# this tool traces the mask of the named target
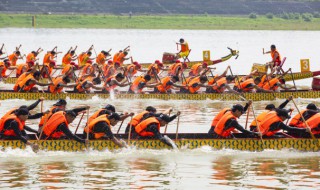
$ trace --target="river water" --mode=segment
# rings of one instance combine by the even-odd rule
[[[209,147],[203,147],[195,150],[138,150],[134,148],[120,150],[115,152],[106,151],[102,152],[93,151],[73,153],[41,151],[35,155],[30,148],[23,150],[14,150],[8,149],[0,151],[0,188],[35,189],[252,189],[318,189],[320,172],[319,167],[320,156],[318,152],[312,153],[298,152],[291,150],[251,152],[228,150],[213,150]],[[320,59],[320,55],[316,52],[320,32],[294,31],[214,31],[146,30],[105,30],[83,29],[0,29],[0,42],[6,43],[6,48],[11,52],[16,45],[22,44],[22,51],[26,52],[41,47],[47,50],[58,44],[58,51],[65,51],[71,46],[78,44],[81,51],[95,43],[96,50],[113,48],[113,52],[130,44],[132,50],[131,55],[140,62],[149,62],[161,58],[162,52],[176,52],[176,47],[173,41],[183,37],[188,41],[192,49],[192,60],[201,59],[202,50],[211,50],[212,57],[217,58],[228,54],[227,46],[240,50],[240,57],[236,60],[232,59],[226,63],[232,66],[234,73],[248,73],[253,62],[263,63],[270,59],[269,55],[262,55],[262,47],[268,48],[274,42],[282,54],[288,57],[286,65],[296,71],[300,70],[299,58],[310,58],[312,70],[320,70],[315,63]],[[68,100],[68,109],[83,104],[91,105],[90,112],[91,113],[108,103],[115,105],[118,112],[127,111],[137,113],[149,105],[155,106],[160,112],[170,107],[174,108],[174,114],[178,110],[182,111],[179,128],[179,132],[191,133],[196,132],[204,133],[208,131],[213,117],[221,108],[230,107],[236,103],[244,104],[244,102],[196,101],[128,100],[103,100],[95,97],[86,101]],[[34,101],[16,100],[6,100],[1,102],[0,116],[13,106],[28,105]],[[302,110],[310,101],[319,105],[319,99],[297,99],[298,106]],[[256,114],[261,113],[268,102],[254,102]],[[175,119],[168,127],[168,132],[175,133],[177,124]],[[55,101],[44,101],[44,109],[49,108]],[[36,129],[37,120],[26,122]],[[310,80],[299,81],[299,85],[309,85]],[[246,115],[240,117],[240,123],[245,126]],[[75,130],[79,117],[71,125],[71,130]],[[217,65],[219,71],[225,68],[226,64]],[[277,100],[272,102],[278,105],[285,100]],[[253,120],[252,112],[249,116],[249,121]],[[117,131],[119,125],[114,127],[113,132]],[[286,108],[294,107],[291,102]],[[39,106],[34,112],[40,111]],[[119,132],[124,132],[124,126]],[[80,131],[84,128],[81,124]]]

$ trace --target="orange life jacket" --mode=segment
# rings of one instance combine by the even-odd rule
[[[23,79],[23,80],[18,83],[19,88],[23,90],[24,91],[30,91],[33,87],[34,85],[35,87],[35,83],[27,85],[25,84],[30,80],[35,80],[32,74],[30,74]]]
[[[175,76],[176,75],[179,68],[182,69],[182,63],[176,63],[170,66],[169,67],[168,74],[172,76]]]
[[[220,78],[218,81],[217,79],[216,85],[215,85],[212,87],[215,91],[219,93],[223,93],[225,91],[225,87],[222,85],[226,85],[227,83],[226,77],[224,77]]]
[[[111,131],[111,126],[110,122],[108,118],[108,115],[104,114],[105,115],[102,115],[94,119],[90,122],[89,121],[89,125],[85,127],[84,131],[87,133],[92,133],[94,134],[94,138],[97,139],[98,139],[104,136],[106,134],[104,133],[99,133],[93,132],[93,127],[94,127],[96,123],[101,122],[106,122],[108,125]]]
[[[91,82],[92,82],[93,78],[91,77],[87,77],[87,78],[80,82],[79,81],[76,87],[76,88],[80,93],[86,91],[92,87],[86,87],[86,83]]]
[[[264,120],[266,116],[266,115],[271,111],[267,110],[263,112],[256,117],[256,119],[259,125],[260,125],[260,123]],[[250,125],[251,126],[252,126],[256,127],[257,125],[256,121],[254,119]]]
[[[87,64],[87,62],[90,58],[88,54],[86,52],[84,55],[83,53],[82,60],[80,67],[81,66],[85,66],[83,65]]]
[[[28,70],[28,64],[18,64],[17,67],[16,72],[16,76],[19,76],[24,72]],[[25,71],[23,71],[24,69]]]
[[[20,75],[17,80],[15,84],[13,89],[14,89],[15,92],[19,91],[18,90],[18,85],[22,80],[23,82],[23,78],[24,80],[27,76],[27,73],[24,73]]]
[[[20,131],[24,130],[25,122],[20,120],[16,115],[12,114],[10,115],[6,116],[8,117],[3,118],[3,120],[0,126],[0,131],[5,131],[2,133],[6,136],[16,136],[16,134],[13,129],[7,128],[9,129],[4,129],[5,123],[9,120],[14,120],[18,123]]]
[[[52,116],[54,108],[55,109],[59,107],[57,106],[53,106],[49,109],[49,113],[48,114],[44,114],[41,118],[39,123],[39,127],[42,127],[46,119],[48,122],[48,119]]]
[[[263,75],[261,79],[261,82],[257,85],[261,88],[263,88],[263,87],[267,82],[267,76],[265,75]]]
[[[172,85],[167,85],[167,83],[171,81],[171,77],[170,76],[166,76],[168,77],[163,77],[165,78],[161,79],[161,83],[163,83],[159,85],[155,88],[157,88],[159,92],[164,93],[165,93],[172,88]]]
[[[65,65],[69,65],[71,63],[72,59],[72,57],[71,53],[68,53],[64,55],[62,60],[62,64]]]
[[[275,51],[271,51],[271,55],[272,59],[274,59],[276,52],[278,55],[278,56],[274,62],[276,63],[276,66],[279,66],[281,62],[281,59],[280,54],[276,49]]]
[[[26,62],[29,62],[33,61],[34,63],[35,59],[35,55],[33,53],[29,53],[26,58]]]
[[[14,107],[16,108],[13,108],[6,112],[5,115],[2,116],[0,120],[0,127],[4,119],[8,117],[10,115],[14,113],[14,110],[15,112],[18,108],[19,107]]]
[[[244,92],[249,92],[252,90],[252,86],[251,88],[248,88],[248,85],[253,84],[251,85],[255,85],[254,80],[255,79],[250,78],[242,82],[240,82],[240,86],[237,82],[235,85],[236,87]]]
[[[154,71],[151,69],[154,68],[155,72],[158,74],[160,72],[160,68],[159,68],[158,64],[151,64],[148,68],[148,72],[147,73],[151,76],[153,77],[154,75]]]
[[[102,111],[107,110],[105,109],[99,109],[99,110],[95,112],[92,116],[90,116],[87,123],[89,123],[98,117],[99,117],[99,113]]]
[[[278,122],[282,122],[281,118],[279,117],[275,111],[270,111],[265,117],[265,119],[261,122],[259,126],[260,132],[264,135],[268,136],[272,136],[277,133],[280,129],[278,129],[274,131],[270,131],[270,126],[274,123]]]
[[[212,85],[215,84],[216,78],[217,80],[218,75],[214,75],[216,76],[212,76],[214,77],[208,80],[208,85]]]
[[[198,69],[199,71],[199,67],[202,67],[202,63],[198,63],[194,65],[190,68],[192,69],[190,70],[193,75],[193,76],[197,76],[199,74]]]
[[[79,55],[78,56],[78,64],[79,66],[83,66],[86,62],[83,64],[83,60],[85,53],[84,52]]]
[[[109,92],[113,90],[113,89],[117,87],[117,84],[115,84],[111,85],[110,83],[113,79],[116,80],[116,76],[114,75],[110,77],[109,77],[105,82],[104,86],[105,90]]]
[[[193,84],[200,84],[200,77],[196,77],[192,79],[191,80],[188,84],[189,86],[185,88],[189,90],[189,92],[193,94],[197,92],[200,88],[200,86],[198,85],[195,87],[193,87]]]
[[[108,67],[105,73],[105,76],[108,77],[114,74],[115,74],[115,72],[116,70],[114,65],[112,65]]]
[[[232,131],[236,128],[232,126],[230,126],[230,128],[226,129],[225,128],[226,126],[225,125],[227,121],[231,119],[236,119],[234,120],[238,119],[231,113],[233,112],[226,112],[221,118],[218,122],[214,129],[215,133],[219,135],[219,136],[226,137],[230,136]]]
[[[300,114],[299,113],[297,114],[293,117],[289,123],[290,127],[291,126],[297,127],[303,123],[304,122],[300,119],[302,119]],[[307,110],[308,109],[301,111],[302,116]]]
[[[82,74],[82,76],[88,74],[89,74],[93,72],[93,67],[90,63],[86,63],[82,70],[81,76]]]
[[[187,42],[183,42],[185,43],[181,44],[181,52],[185,52],[189,51],[189,47]]]
[[[55,93],[60,93],[63,89],[63,87],[61,86],[58,87],[58,86],[60,83],[67,84],[63,81],[63,77],[57,77],[52,79],[53,81],[53,85],[50,85],[49,87],[49,91],[52,93],[57,94]]]
[[[113,62],[119,62],[121,67],[121,65],[122,65],[125,59],[125,55],[126,56],[123,52],[120,52],[117,57],[116,61]]]
[[[0,67],[2,67],[3,68],[1,74],[2,77],[5,77],[5,75],[7,68],[4,63],[5,62],[0,62]]]
[[[51,75],[53,69],[50,65],[50,63],[44,63],[43,67],[45,68],[46,67],[47,68],[47,72],[46,73],[44,69],[44,73],[43,71],[42,75],[44,78],[48,78],[49,76],[50,75]]]
[[[308,121],[306,121],[308,125],[311,129],[311,132],[314,134],[320,134],[320,130],[318,130],[320,129],[316,130],[316,127],[317,129],[320,123],[320,113],[318,113],[314,115],[308,119],[306,120]],[[302,128],[306,128],[307,126],[303,123],[301,123],[299,127]]]
[[[136,78],[133,82],[130,88],[130,90],[136,93],[141,93],[143,89],[143,88],[140,89],[138,88],[139,84],[143,82],[144,83],[146,83],[146,81],[143,76],[140,76]]]
[[[152,132],[148,132],[145,130],[149,125],[154,123],[157,124],[157,127],[160,132],[160,123],[155,117],[151,117],[143,121],[136,126],[135,125],[135,130],[138,135],[141,136],[145,137],[150,136],[154,136],[154,133]]]
[[[130,70],[132,70],[131,75],[132,76],[133,76],[137,73],[136,66],[134,64],[130,64],[127,68],[126,76],[128,76]]]
[[[14,53],[10,55],[9,54],[8,58],[10,61],[12,66],[16,66],[17,61],[18,59],[18,55],[17,57],[15,53]]]
[[[219,121],[223,116],[225,113],[231,111],[231,109],[229,108],[225,108],[219,112],[214,118],[212,122],[211,127],[215,127]]]
[[[51,53],[47,53],[47,55],[46,53],[43,60],[43,64],[50,63],[51,59],[52,61],[54,57]]]
[[[270,80],[270,81],[265,83],[263,87],[263,89],[268,90],[275,90],[279,87],[276,85],[279,81],[279,79],[278,78],[274,78]]]
[[[117,62],[119,54],[120,54],[120,52],[116,52],[118,53],[114,54],[113,58],[113,62]]]
[[[137,126],[142,120],[144,115],[150,112],[146,111],[144,111],[136,115],[132,118],[131,122],[129,122],[129,126],[130,124],[134,127]]]
[[[68,71],[69,73],[69,71],[72,67],[72,65],[68,64],[67,65],[66,64],[62,70],[62,73],[63,75],[67,73]]]
[[[96,63],[97,63],[101,65],[105,64],[106,57],[103,53],[99,53],[96,59]]]
[[[43,133],[48,137],[55,138],[57,139],[61,137],[64,133],[61,131],[56,131],[57,128],[60,124],[65,123],[68,128],[68,123],[66,119],[65,112],[63,111],[59,111],[55,113],[48,119],[48,120],[46,124],[43,128]]]

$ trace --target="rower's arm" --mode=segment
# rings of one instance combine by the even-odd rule
[[[38,105],[41,101],[39,98],[37,101],[27,107],[27,108],[29,111],[34,109],[34,108],[38,106]]]
[[[5,126],[5,129],[12,129],[16,135],[18,139],[25,143],[26,144],[28,140],[23,136],[21,130],[20,130],[17,122],[16,121],[12,121],[8,127]]]
[[[79,112],[81,112],[87,109],[87,107],[82,107],[84,106],[76,108],[75,108],[70,111],[72,111],[76,113],[78,116]]]
[[[39,119],[40,118],[45,114],[41,113],[37,113],[33,115],[28,115],[28,119]]]
[[[234,119],[231,119],[227,121],[226,124],[228,126],[233,126],[238,130],[245,134],[250,135],[256,135],[256,133],[249,131],[245,129]]]
[[[173,83],[172,86],[180,88],[183,88],[187,86],[185,85],[180,85]]]
[[[94,127],[94,132],[104,132],[106,136],[110,139],[117,145],[120,147],[125,147],[125,145],[124,145],[115,137],[110,128],[106,122],[98,122]]]
[[[254,85],[254,88],[262,92],[270,92],[270,93],[274,91],[270,90],[266,90],[256,85]]]
[[[121,83],[115,80],[112,80],[111,83],[111,85],[116,84],[117,86],[124,87],[130,85],[130,83]]]
[[[229,92],[232,92],[238,94],[240,93],[234,90],[227,84],[226,83],[226,88],[227,88]]]
[[[65,124],[66,123],[64,123],[60,124],[57,128],[58,132],[59,130],[62,131],[68,138],[76,140],[76,141],[81,143],[85,143],[85,140],[81,138],[76,135],[73,134],[70,130]]]
[[[172,144],[171,143],[167,141],[167,139],[163,137],[163,136],[159,131],[156,124],[153,124],[149,125],[146,129],[146,131],[151,132],[155,133],[154,134],[154,137],[158,139],[169,146],[172,147]]]
[[[302,133],[305,132],[307,133],[307,130],[304,128],[300,128],[292,127],[288,126],[282,122],[277,122],[271,125],[272,128],[273,126],[274,125],[278,125],[279,127],[280,128],[287,131],[294,132]]]
[[[288,104],[290,100],[286,99],[283,103],[279,105],[278,109],[282,109]]]
[[[33,129],[32,128],[28,126],[24,126],[24,129],[30,132],[34,133],[38,133],[38,131]]]
[[[152,84],[146,84],[145,87],[151,87],[149,88],[155,87],[161,84],[162,83],[156,83]]]

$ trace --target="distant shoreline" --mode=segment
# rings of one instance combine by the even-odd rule
[[[299,19],[285,19],[277,17],[267,18],[265,15],[257,16],[257,18],[249,18],[249,16],[233,16],[191,15],[141,15],[126,16],[108,15],[53,15],[39,14],[35,16],[35,28],[86,28],[109,29],[178,29],[201,30],[305,30],[305,31],[309,30],[313,31],[320,30],[320,18],[312,18],[312,20],[307,22],[301,18]],[[0,28],[12,27],[25,28],[32,28],[32,17],[35,15],[27,14],[0,14]]]

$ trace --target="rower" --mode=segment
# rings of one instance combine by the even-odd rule
[[[136,126],[144,120],[150,117],[158,117],[162,114],[169,114],[172,110],[172,108],[170,108],[161,113],[157,113],[157,109],[152,106],[147,106],[145,110],[134,116],[130,122],[127,125],[125,132],[125,134],[127,134],[129,133],[130,125],[131,125],[133,129]]]
[[[230,70],[230,66],[228,66],[224,72],[220,75],[216,74],[218,75],[213,76],[212,72],[210,70],[211,75],[212,73],[211,79],[208,79],[208,85],[213,86],[211,85],[216,84],[216,80],[217,81],[223,77],[226,77],[227,72]],[[212,93],[212,87],[208,87],[207,89],[206,87],[206,93]]]
[[[319,138],[320,136],[320,113],[317,113],[313,115],[313,116],[306,120],[306,122],[310,128],[313,135],[317,138]],[[300,135],[302,134],[298,135],[290,133],[288,134],[304,138],[310,138],[310,134]],[[302,128],[308,128],[306,124],[304,123],[302,123],[297,127]]]
[[[210,87],[209,85],[205,85],[205,84],[208,80],[207,76],[204,75],[202,76],[195,77],[189,80],[186,86],[186,87],[180,89],[180,92],[183,93],[197,94],[198,93],[197,91],[202,87]]]
[[[108,62],[104,64],[103,63],[102,69],[104,77],[107,77],[108,75],[108,71],[109,67],[113,66],[113,61],[112,60],[108,60]]]
[[[272,90],[276,92],[279,92],[280,91],[279,87],[285,90],[289,90],[296,87],[293,86],[288,88],[284,85],[286,81],[284,80],[286,79],[279,79],[279,77],[277,77],[273,76],[273,78],[267,82],[265,82],[264,86],[262,88],[265,90]],[[290,68],[287,72],[291,70]]]
[[[18,50],[16,51],[10,55],[8,57],[9,61],[10,61],[12,66],[16,66],[18,58],[19,59],[23,59],[21,56],[20,50],[19,52]]]
[[[120,147],[128,147],[126,143],[124,141],[120,140],[117,139],[112,132],[112,131],[111,127],[116,125],[121,119],[119,115],[116,113],[111,113],[109,114],[105,114],[98,117],[94,119],[85,127],[84,132],[84,136],[87,136],[87,133],[89,133],[89,138],[92,139],[99,139],[105,136],[110,139],[117,145]]]
[[[213,119],[211,124],[211,128],[209,129],[208,134],[213,134],[215,128],[217,124],[224,115],[226,112],[230,112],[233,109],[231,108],[225,108],[221,110]],[[244,108],[243,112],[246,112],[248,108],[252,103],[252,102],[250,99],[246,104]]]
[[[269,54],[269,52],[272,58],[272,60],[266,64],[266,71],[267,71],[269,67],[271,71],[272,69],[273,71],[273,68],[281,65],[281,57],[278,51],[277,50],[275,45],[271,45],[270,50],[271,51],[264,52],[264,48],[263,50],[263,54]]]
[[[180,50],[177,54],[177,58],[183,58],[188,57],[188,56],[190,52],[190,50],[187,42],[182,38],[178,41],[180,42],[175,44],[180,45]]]
[[[225,112],[225,113],[218,122],[214,129],[213,136],[215,138],[231,138],[233,137],[232,132],[235,129],[239,130],[247,136],[259,136],[259,133],[252,132],[245,129],[237,122],[237,118],[238,118],[244,113],[244,109],[242,105],[236,104],[231,109],[231,111],[229,111]]]
[[[235,79],[235,76],[228,75],[228,76],[220,78],[216,83],[213,83],[215,84],[208,89],[208,87],[206,91],[208,93],[223,93],[227,88],[229,92],[232,92],[238,94],[238,92],[232,89],[229,84],[233,83]]]
[[[102,50],[98,55],[96,59],[96,63],[99,65],[104,65],[106,61],[108,56],[110,56],[110,53],[106,51]]]
[[[94,61],[94,58],[90,58],[92,54],[91,49],[92,49],[92,45],[87,52],[82,52],[78,57],[78,65],[81,67],[83,67],[90,59],[91,63],[93,59]]]
[[[64,111],[66,110],[66,106],[67,104],[66,100],[62,99],[60,99],[49,109],[48,113],[44,114],[41,118],[39,124],[39,132],[41,127],[42,129],[42,127],[45,122],[46,120],[47,122],[49,118],[55,113],[59,111]]]
[[[163,63],[162,63],[158,60],[155,61],[155,62],[148,67],[147,74],[148,74],[153,78],[156,80],[157,80],[155,74],[155,72],[158,76],[161,70],[163,71],[166,70],[162,68],[164,67]]]
[[[320,112],[319,111],[319,110],[315,104],[311,103],[307,105],[306,109],[301,111],[301,114],[299,113],[294,116],[289,123],[289,126],[295,127],[299,127],[303,124],[304,124],[303,120],[301,116],[302,115],[303,117],[306,121],[314,115]]]
[[[118,62],[120,65],[121,66],[123,65],[124,61],[129,59],[132,57],[127,57],[129,58],[125,57],[128,55],[128,51],[123,51],[118,53],[116,57],[114,57],[113,61],[116,62]]]
[[[33,61],[29,61],[27,62],[22,64],[18,64],[16,70],[16,77],[18,77],[22,74],[26,72],[34,66],[34,62]]]
[[[67,53],[63,56],[62,61],[62,66],[64,67],[77,59],[77,56],[75,54],[75,50],[72,50],[72,48],[70,48]]]
[[[79,67],[76,63],[75,65],[75,62],[70,62],[70,64],[65,65],[61,72],[61,74],[69,77],[70,78],[74,79],[74,81],[76,81],[76,77],[74,73],[75,71],[79,69]]]
[[[233,89],[237,91],[238,92],[247,92],[245,93],[252,92],[274,92],[271,90],[266,90],[262,88],[261,88],[257,85],[260,84],[261,80],[260,76],[255,78],[249,78],[243,81],[240,81],[235,84]],[[240,84],[238,83],[240,82]]]
[[[124,80],[124,82],[122,82],[125,78],[122,73],[118,73],[117,75],[109,77],[105,82],[102,88],[98,87],[99,88],[103,91],[102,92],[108,93],[113,92],[118,92],[115,88],[119,86],[120,87],[124,87],[132,84],[128,81],[127,80],[127,84]]]
[[[84,66],[82,68],[81,74],[79,78],[80,80],[84,80],[86,77],[91,76],[93,75],[95,70],[94,69],[93,64],[91,60],[88,60]]]
[[[281,104],[276,108],[274,104],[270,104],[266,105],[265,110],[266,111],[264,111],[256,117],[256,119],[259,125],[260,125],[261,121],[265,119],[266,115],[271,111],[275,111],[277,109],[284,109],[287,104],[292,100],[292,96],[291,96],[287,99]],[[255,120],[254,119],[250,125],[250,131],[256,130],[257,124]],[[287,111],[292,111],[292,109],[291,109]]]
[[[119,62],[115,62],[112,66],[111,64],[104,73],[105,78],[109,78],[111,76],[115,74],[120,70],[123,68],[121,67]]]
[[[150,75],[147,75],[143,76],[138,76],[133,82],[129,89],[128,93],[138,93],[136,94],[144,93],[142,92],[145,87],[148,87],[152,88],[158,85],[159,85],[159,83],[155,83],[149,84],[147,83],[151,80],[151,76]]]
[[[121,50],[120,50],[116,53],[114,54],[113,59],[114,64],[115,62],[119,62],[120,65],[120,59],[119,61],[120,57],[119,59],[120,54],[126,54],[127,55],[130,50],[130,46],[126,47],[125,49]],[[124,53],[125,52],[127,53]]]
[[[41,72],[37,71],[32,74],[30,74],[26,76],[15,84],[14,88],[13,88],[15,92],[38,92],[38,88],[33,86],[36,86],[34,85],[44,86],[48,86],[52,84],[53,83],[47,83],[49,84],[43,83],[38,82],[40,78],[40,73]]]
[[[69,124],[71,124],[79,113],[90,108],[89,106],[83,106],[85,107],[80,107],[72,110],[62,111],[55,112],[48,120],[46,124],[44,125],[43,130],[43,139],[47,140],[48,139],[73,139],[81,143],[86,143],[87,145],[88,141],[79,137],[71,132],[69,128]]]
[[[261,122],[258,127],[259,127],[260,131],[264,137],[281,137],[276,135],[276,133],[282,129],[287,131],[302,134],[308,133],[310,132],[310,128],[305,128],[307,129],[301,128],[297,128],[288,126],[282,122],[286,121],[285,120],[290,118],[290,117],[287,110],[281,109],[277,109],[274,111],[270,111]]]
[[[77,82],[77,84],[74,89],[74,92],[79,93],[90,93],[91,89],[92,88],[98,90],[102,89],[96,86],[97,85],[101,84],[101,79],[98,77],[92,78],[94,77],[87,77],[86,79],[80,82]]]
[[[93,120],[102,115],[108,114],[116,112],[115,107],[113,105],[109,104],[108,103],[105,107],[98,110],[91,116],[89,117],[88,122],[89,123]]]
[[[162,79],[161,80],[161,84],[155,87],[154,89],[154,93],[162,93],[160,94],[168,93],[172,93],[172,87],[176,87],[181,89],[182,88],[186,87],[186,85],[179,85],[175,83],[179,81],[179,77],[177,76],[167,76]]]
[[[53,70],[55,68],[56,64],[56,62],[55,61],[51,61],[48,63],[44,63],[44,64],[41,70],[41,74],[43,78],[50,78]]]
[[[6,52],[3,52],[4,45],[3,43],[0,49],[0,56],[1,56]],[[0,61],[1,60],[7,59],[7,56],[3,57],[0,57]]]
[[[206,62],[202,62],[204,63],[198,63],[192,66],[189,73],[189,76],[195,76],[202,75],[202,72],[207,69],[208,69],[208,63]]]
[[[56,77],[52,79],[53,84],[49,86],[48,87],[48,91],[53,94],[58,94],[62,92],[64,87],[68,88],[73,87],[77,86],[75,85],[77,84],[67,84],[70,83],[70,80],[68,76],[58,76],[60,77]]]
[[[36,62],[37,61],[37,57],[39,53],[39,51],[34,51],[30,52],[27,56],[26,59],[27,64],[29,62]],[[40,49],[41,48],[37,49],[40,50]]]
[[[173,121],[176,117],[180,115],[181,113],[179,110],[176,115],[171,116],[171,117],[165,114],[162,114],[158,117],[151,117],[146,119],[140,123],[136,126],[133,134],[133,138],[136,136],[140,137],[153,138],[159,139],[159,140],[168,145],[171,147],[173,147],[174,146],[170,143],[170,139],[168,137],[164,136],[160,133],[160,127],[167,125],[169,122]]]
[[[185,63],[181,63],[180,60],[176,60],[176,63],[169,66],[168,75],[171,76],[178,76],[182,75],[183,71],[188,68],[187,64]]]
[[[38,145],[32,143],[28,141],[28,137],[26,132],[24,131],[26,130],[30,132],[37,133],[37,131],[25,125],[25,123],[28,118],[29,113],[28,109],[24,108],[20,108],[13,114],[6,116],[8,117],[3,118],[3,122],[0,125],[0,130],[2,134],[2,139],[18,139],[20,140],[27,145],[31,146],[35,153],[38,149]]]
[[[44,56],[43,61],[43,65],[47,64],[46,63],[48,64],[53,61],[55,62],[55,58],[57,54],[55,50],[57,48],[55,47],[52,51],[48,51]]]
[[[126,76],[130,79],[131,78],[138,72],[136,71],[141,71],[141,65],[137,62],[136,61],[126,67],[124,74]]]
[[[15,67],[11,67],[11,62],[7,59],[5,59],[4,62],[0,62],[0,79],[9,77],[7,76],[6,75],[6,70],[11,70],[15,69]]]

